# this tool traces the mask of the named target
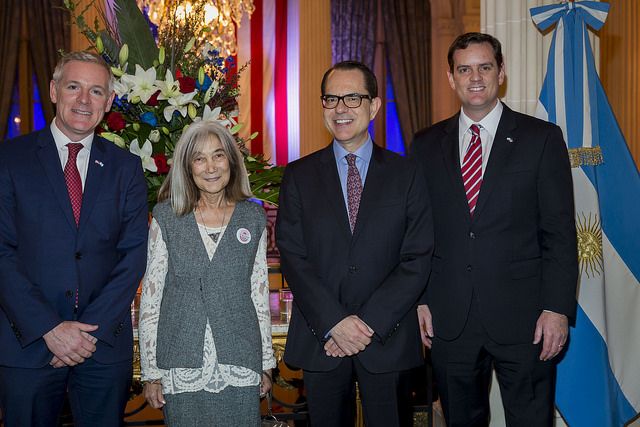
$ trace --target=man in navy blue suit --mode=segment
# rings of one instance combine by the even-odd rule
[[[98,55],[77,51],[62,58],[56,68],[50,86],[50,98],[56,105],[56,117],[46,129],[0,144],[0,396],[0,405],[6,426],[56,426],[67,390],[76,426],[121,426],[131,378],[132,336],[130,305],[145,268],[147,233],[146,186],[139,158],[93,134],[114,99],[113,80],[109,67]]]

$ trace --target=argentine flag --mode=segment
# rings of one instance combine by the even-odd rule
[[[549,56],[547,72],[540,95],[537,116],[561,126],[568,145],[574,185],[580,272],[578,291],[578,310],[575,328],[570,329],[570,341],[566,354],[559,364],[556,391],[556,405],[570,427],[597,426],[622,426],[640,411],[640,199],[640,176],[613,114],[596,71],[587,26],[597,31],[604,24],[609,8],[609,4],[592,1],[576,2],[531,8],[533,22],[543,31],[555,25]]]

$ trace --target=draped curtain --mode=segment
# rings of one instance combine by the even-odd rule
[[[70,31],[69,14],[63,7],[63,0],[30,0],[30,6],[26,8],[27,17],[29,24],[29,39],[30,51],[33,67],[40,93],[42,107],[46,123],[50,122],[55,114],[54,108],[49,98],[49,85],[59,56],[58,51],[70,52]]]
[[[383,0],[383,10],[386,51],[393,86],[395,94],[395,101],[405,146],[410,142],[417,131],[431,124],[430,88],[431,74],[430,66],[431,26],[430,2],[423,0]]]
[[[332,53],[334,62],[350,59],[360,60],[373,70],[376,44],[376,26],[378,15],[378,2],[381,2],[384,25],[385,59],[390,64],[388,68],[395,94],[395,103],[405,145],[409,143],[417,131],[431,124],[430,87],[431,73],[430,69],[431,23],[430,1],[422,0],[331,0]]]
[[[334,63],[346,60],[357,60],[362,62],[373,69],[376,40],[377,2],[369,0],[331,0],[331,11],[332,55]]]
[[[70,51],[70,33],[69,14],[63,7],[63,0],[2,0],[0,11],[0,52],[2,52],[2,61],[0,61],[0,72],[2,76],[0,83],[0,141],[4,140],[7,130],[7,124],[10,114],[13,98],[13,90],[17,76],[18,60],[21,47],[20,42],[22,37],[28,38],[29,55],[40,92],[40,98],[45,121],[50,122],[55,114],[53,105],[49,98],[49,85],[58,57],[58,50]],[[22,19],[26,14],[27,32],[22,35]],[[30,79],[32,76],[18,76],[22,79]],[[31,99],[20,102],[32,103]]]
[[[21,4],[23,0],[2,0],[2,6],[0,9],[0,52],[2,52],[2,61],[0,61],[0,74],[2,77],[0,81],[0,141],[4,140],[7,130],[7,125],[12,103],[12,98],[17,66],[19,40],[21,24]]]

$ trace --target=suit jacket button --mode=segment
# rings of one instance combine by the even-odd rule
[[[357,267],[352,265],[353,266],[349,266],[349,273],[351,274],[355,274],[357,271]]]
[[[75,255],[75,259],[78,260],[82,259],[82,255],[81,252],[76,252]]]
[[[467,265],[466,269],[469,273],[470,272],[472,271],[472,267],[471,265]]]

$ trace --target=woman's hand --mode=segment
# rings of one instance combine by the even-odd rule
[[[162,390],[162,384],[159,382],[146,382],[143,387],[143,395],[145,399],[152,408],[159,409],[163,407],[166,402],[163,397]]]
[[[270,368],[269,370],[263,371],[260,384],[260,396],[263,397],[272,389],[272,382],[273,384],[272,375],[272,371]]]

